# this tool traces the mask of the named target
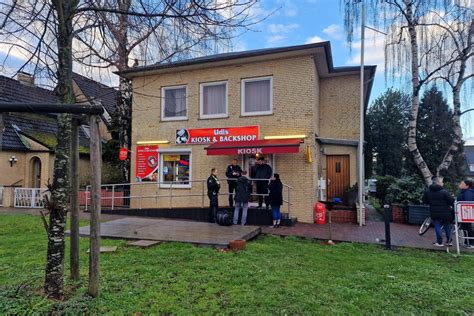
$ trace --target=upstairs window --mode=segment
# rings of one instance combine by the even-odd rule
[[[162,120],[183,120],[187,119],[187,86],[174,86],[172,87],[166,87],[162,88],[161,111],[161,116]]]
[[[215,82],[211,83],[204,83],[200,85],[200,118],[218,118],[227,117],[228,115],[227,86],[227,82]]]
[[[241,114],[244,116],[259,115],[272,114],[273,106],[273,90],[272,84],[273,82],[272,77],[259,77],[261,78],[243,79],[241,85],[242,93],[242,105]]]

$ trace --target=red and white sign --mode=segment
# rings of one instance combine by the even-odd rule
[[[458,202],[456,207],[457,211],[457,221],[460,222],[474,223],[474,203],[472,202]]]
[[[151,178],[152,174],[158,170],[158,145],[149,145],[147,146],[136,146],[136,177],[140,179],[147,178]]]
[[[207,151],[207,155],[241,155],[256,154],[299,153],[300,141],[299,139],[286,139],[284,140],[258,140],[245,142],[243,141],[239,142],[215,143],[205,148]]]
[[[128,157],[128,150],[125,148],[120,148],[119,153],[119,160],[123,161],[127,159]]]
[[[209,144],[219,142],[251,141],[257,140],[259,136],[259,126],[244,126],[242,127],[209,128],[193,129],[181,129],[176,131],[176,144]]]

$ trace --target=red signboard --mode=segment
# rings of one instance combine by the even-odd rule
[[[300,141],[299,139],[288,139],[286,140],[258,140],[245,142],[243,141],[239,142],[215,143],[205,148],[207,151],[207,155],[231,155],[264,154],[291,153],[299,153]]]
[[[259,126],[244,126],[242,127],[209,128],[193,129],[181,129],[176,131],[176,144],[207,144],[219,142],[251,141],[257,140],[259,136]]]
[[[148,146],[136,146],[136,177],[140,179],[147,178],[151,178],[152,174],[158,170],[158,145],[150,145]]]
[[[458,222],[463,222],[474,223],[474,203],[464,202],[459,202],[458,205],[458,211],[457,216]]]
[[[125,148],[120,148],[119,153],[119,160],[123,161],[127,159],[128,157],[128,150]]]

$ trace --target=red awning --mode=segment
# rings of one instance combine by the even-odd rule
[[[301,140],[299,139],[281,139],[279,140],[262,140],[248,141],[226,142],[217,142],[205,148],[207,151],[207,155],[229,155],[252,154],[265,154],[288,153],[298,153]]]

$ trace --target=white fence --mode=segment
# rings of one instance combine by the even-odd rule
[[[14,207],[23,208],[44,208],[44,196],[46,193],[47,189],[33,188],[15,188],[14,195]]]

